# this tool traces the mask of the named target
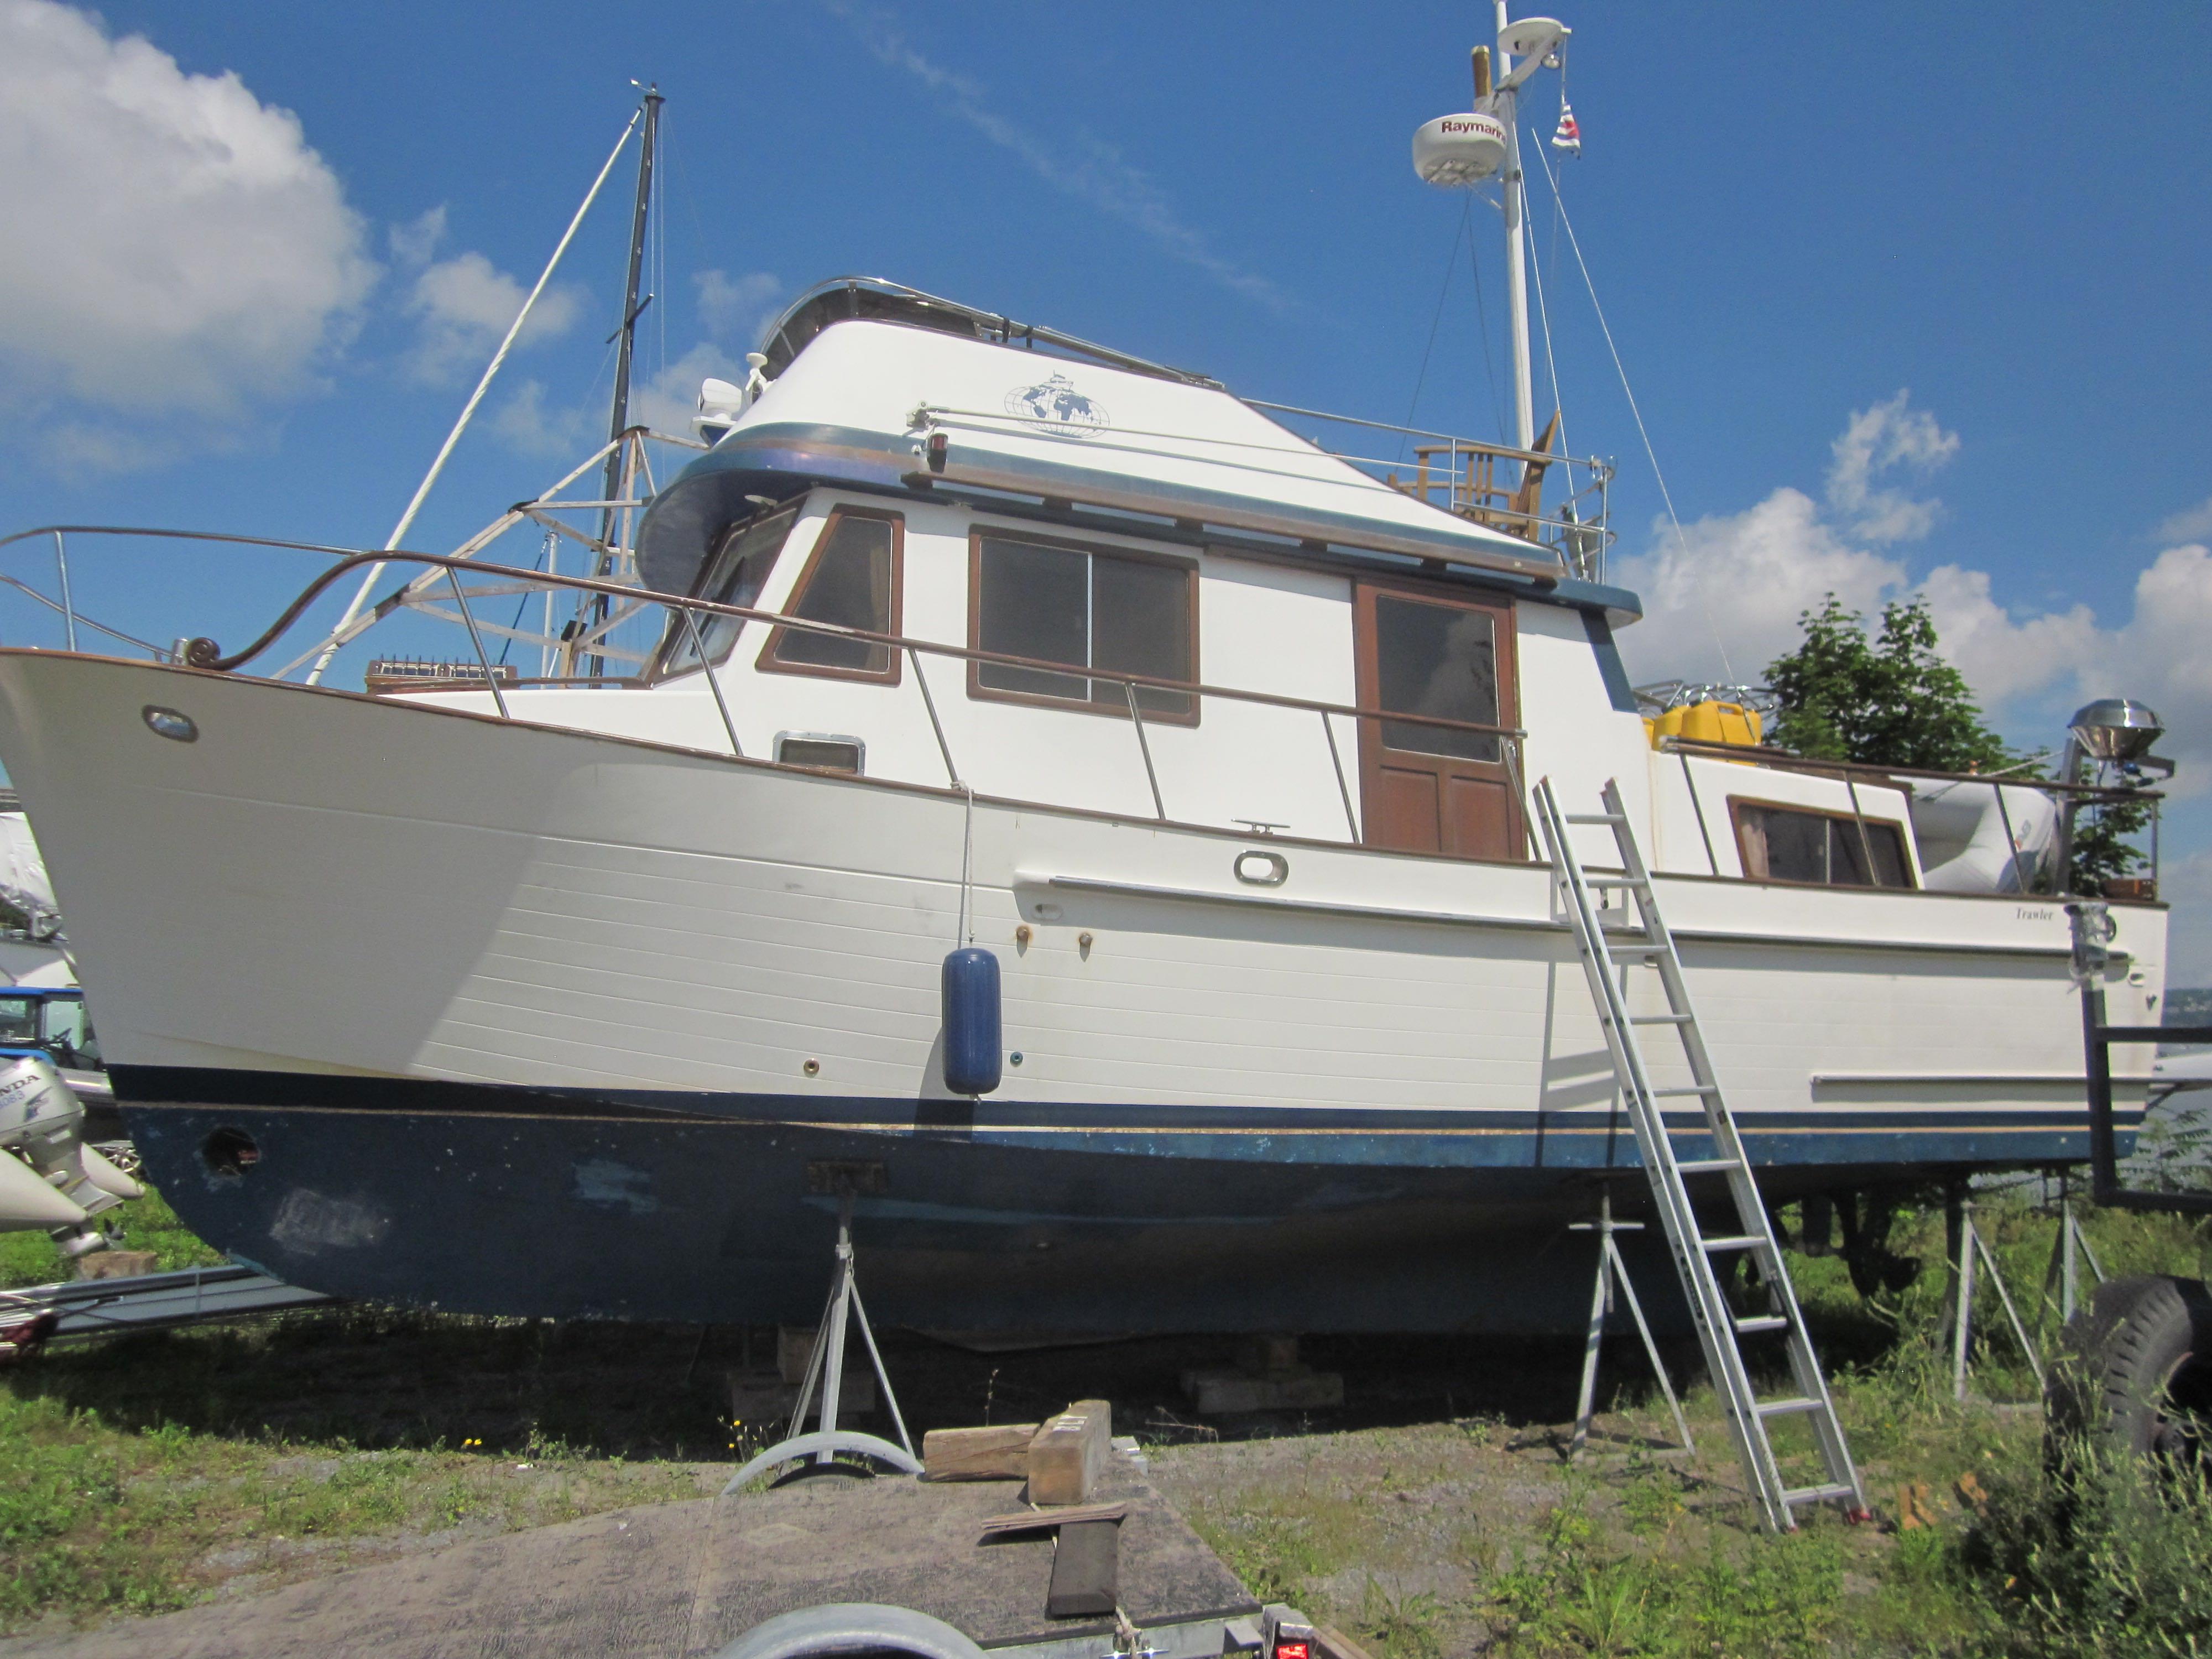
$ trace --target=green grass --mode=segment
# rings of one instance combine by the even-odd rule
[[[118,1248],[155,1252],[156,1271],[167,1272],[198,1266],[220,1266],[226,1259],[185,1228],[158,1193],[149,1188],[144,1197],[128,1201],[98,1218],[101,1225],[116,1235]],[[42,1231],[0,1233],[0,1289],[56,1282],[74,1277],[74,1267],[64,1261],[51,1239]]]
[[[468,1522],[486,1532],[565,1521],[622,1505],[700,1496],[699,1480],[689,1466],[593,1458],[546,1444],[524,1461],[477,1448],[365,1451],[343,1443],[246,1440],[200,1434],[174,1424],[127,1431],[54,1400],[0,1393],[0,1629],[15,1629],[40,1616],[155,1612],[185,1606],[243,1567],[281,1579],[349,1563],[357,1545],[449,1530]]]
[[[1291,1601],[1350,1631],[1380,1659],[1442,1659],[1444,1655],[1793,1656],[1819,1652],[1993,1659],[2212,1653],[2212,1500],[2200,1488],[2148,1493],[2121,1471],[2045,1472],[2033,1378],[1985,1297],[1968,1403],[1952,1398],[1940,1211],[1902,1214],[1892,1243],[1923,1267],[1904,1290],[1863,1302],[1834,1256],[1792,1258],[1875,1505],[1893,1516],[1900,1485],[1929,1488],[1939,1522],[1905,1533],[1819,1516],[1795,1537],[1767,1538],[1723,1487],[1736,1478],[1713,1396],[1701,1385],[1686,1396],[1704,1464],[1614,1451],[1569,1472],[1537,1443],[1573,1386],[1516,1377],[1504,1358],[1486,1395],[1474,1375],[1452,1409],[1304,1443],[1245,1486],[1206,1478],[1176,1497],[1203,1537],[1261,1598]],[[67,1347],[0,1376],[0,1629],[185,1606],[220,1587],[250,1588],[386,1555],[405,1540],[538,1524],[702,1491],[696,1460],[728,1462],[774,1427],[726,1420],[716,1369],[738,1358],[687,1331],[409,1314],[356,1307]],[[2015,1194],[1984,1199],[1978,1219],[2041,1342],[2057,1323],[2042,1289],[2055,1224]],[[2206,1273],[2207,1230],[2166,1218],[2090,1212],[2086,1224],[2108,1270]],[[1041,1410],[1097,1375],[1087,1354],[1068,1377],[981,1359],[942,1388],[935,1422],[975,1421],[985,1399]],[[170,1267],[216,1260],[153,1195],[122,1212],[126,1242]],[[1673,1435],[1632,1348],[1617,1348],[1605,1371],[1626,1443]],[[60,1278],[61,1263],[40,1236],[0,1237],[0,1273],[15,1284]]]

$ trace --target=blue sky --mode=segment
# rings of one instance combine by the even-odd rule
[[[1496,209],[1478,198],[1447,289],[1464,200],[1423,187],[1407,163],[1413,127],[1467,102],[1467,47],[1488,33],[1486,6],[873,7],[861,3],[304,8],[120,4],[76,14],[40,0],[0,1],[0,206],[12,231],[0,260],[0,520],[175,523],[358,544],[382,540],[497,337],[501,307],[532,280],[635,102],[629,77],[657,78],[670,98],[657,300],[641,330],[640,378],[672,415],[715,365],[736,362],[778,297],[844,271],[878,273],[1216,374],[1245,393],[1492,435],[1504,405],[1503,277]],[[2052,742],[2082,695],[2129,690],[2166,714],[2190,794],[2212,775],[2211,563],[2212,385],[2204,274],[2212,265],[2212,130],[2195,116],[2212,14],[2199,6],[1686,6],[1589,0],[1568,9],[1567,88],[1587,142],[1563,193],[1686,528],[1674,538],[1566,240],[1540,185],[1532,216],[1573,447],[1619,458],[1617,571],[1644,587],[1653,615],[1626,640],[1639,676],[1757,671],[1826,586],[1864,605],[1925,583],[1960,663],[2016,741]],[[604,420],[631,160],[563,267],[544,329],[515,356],[410,541],[441,548],[565,468],[558,458]],[[301,566],[140,550],[104,560],[87,544],[75,570],[86,608],[145,636],[243,638],[281,605]],[[2168,820],[2181,977],[2212,978],[2212,810],[2189,799]],[[49,624],[16,600],[0,602],[0,640],[47,643]],[[1560,93],[1544,75],[1526,116],[1547,134]],[[50,580],[49,565],[19,549],[9,572]]]

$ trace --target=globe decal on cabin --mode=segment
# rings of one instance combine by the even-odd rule
[[[1009,391],[1003,402],[1007,413],[1065,435],[1086,437],[1112,423],[1105,408],[1095,399],[1078,391],[1067,377],[1055,373],[1044,381]]]

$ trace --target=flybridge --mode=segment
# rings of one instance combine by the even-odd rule
[[[1196,528],[1517,574],[1541,585],[1601,577],[1610,465],[1554,453],[1551,429],[1531,446],[1510,447],[1231,396],[1218,381],[874,279],[847,278],[814,290],[774,326],[738,406],[701,422],[715,447],[663,491],[641,527],[640,566],[650,586],[685,592],[714,535],[757,496],[781,501],[805,485],[833,484],[886,491],[964,489],[1146,517]],[[1358,452],[1383,433],[1412,449],[1413,465]],[[1552,511],[1543,502],[1547,477],[1565,480]],[[1048,352],[1067,367],[1032,364],[1030,351]]]

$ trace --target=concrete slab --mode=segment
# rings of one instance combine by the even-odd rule
[[[638,1508],[484,1540],[299,1584],[258,1597],[123,1623],[85,1634],[0,1641],[0,1659],[708,1659],[738,1635],[775,1613],[823,1601],[880,1601],[914,1607],[954,1624],[988,1647],[1111,1632],[1107,1619],[1049,1620],[1044,1613],[1054,1549],[1048,1537],[980,1544],[980,1522],[1012,1508],[1015,1488],[999,1483],[927,1484],[902,1477],[851,1482],[830,1477],[763,1493]],[[1257,1611],[1251,1596],[1148,1483],[1116,1457],[1097,1496],[1132,1504],[1120,1538],[1121,1604],[1139,1629]]]

